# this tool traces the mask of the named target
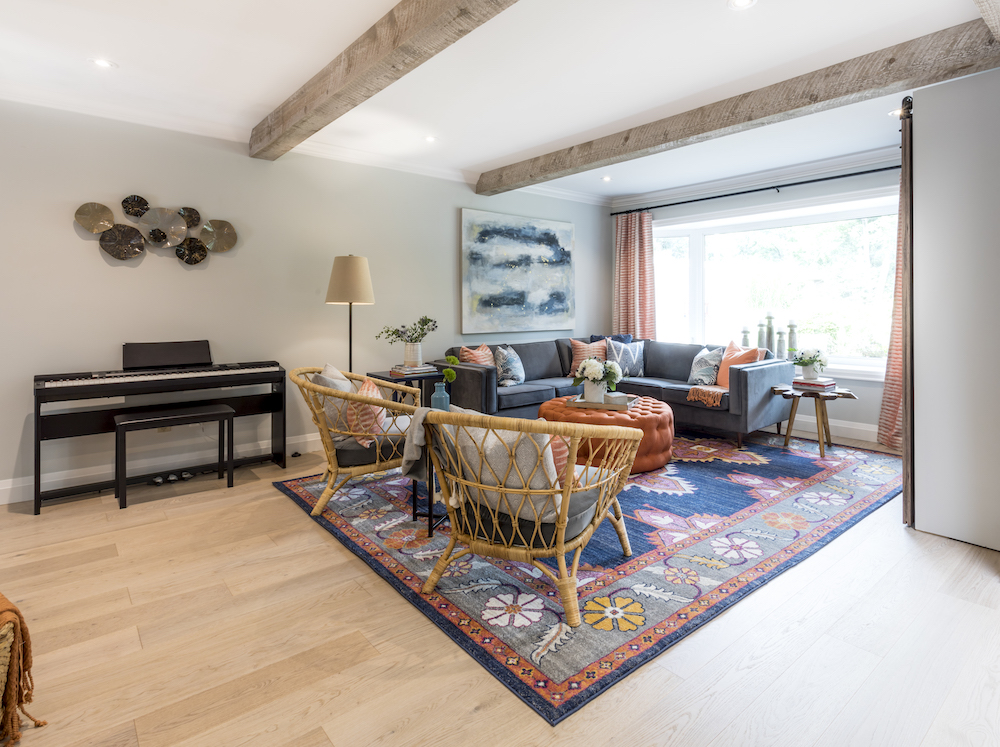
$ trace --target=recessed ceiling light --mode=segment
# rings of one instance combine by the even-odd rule
[[[426,136],[425,140],[430,143],[436,141],[436,137],[434,136],[429,135],[427,136]]]
[[[608,182],[612,181],[612,177],[608,176],[603,176],[601,181]]]
[[[90,60],[93,64],[99,67],[107,69],[113,68],[117,68],[118,65],[112,61],[106,59],[100,58],[96,58]]]
[[[745,10],[756,4],[757,0],[728,0],[728,7],[733,10]]]

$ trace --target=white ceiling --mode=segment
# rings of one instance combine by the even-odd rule
[[[303,153],[475,182],[481,172],[701,106],[979,17],[975,0],[761,0],[748,11],[730,11],[725,0],[522,0],[296,148]],[[167,0],[146,4],[123,0],[0,0],[0,98],[25,102],[247,143],[252,127],[396,4],[397,0]],[[898,145],[898,123],[886,114],[900,104],[898,95],[770,126],[595,171],[555,180],[545,186],[588,201],[606,201]],[[87,60],[109,58],[119,67],[102,71]]]

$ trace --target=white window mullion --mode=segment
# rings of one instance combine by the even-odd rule
[[[705,344],[705,266],[705,237],[704,232],[696,231],[689,235],[689,312],[691,343]]]

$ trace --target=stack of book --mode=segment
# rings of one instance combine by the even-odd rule
[[[827,377],[820,377],[813,379],[806,379],[800,376],[796,376],[793,380],[792,384],[793,388],[808,391],[832,391],[836,389],[836,383],[834,379]]]
[[[391,375],[400,377],[437,372],[437,368],[429,364],[425,364],[418,366],[411,366],[399,365],[393,366],[390,372]]]

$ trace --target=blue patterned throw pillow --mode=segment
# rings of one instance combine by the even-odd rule
[[[714,350],[703,349],[695,356],[687,383],[699,385],[716,385],[718,373],[725,350],[721,347]]]
[[[590,340],[591,343],[607,339],[611,339],[617,342],[628,343],[633,342],[633,336],[630,334],[624,333],[626,334],[614,334],[609,336],[603,335],[591,335]]]
[[[607,360],[616,362],[620,366],[624,377],[640,377],[644,375],[644,346],[643,342],[625,343],[617,342],[609,338],[607,342]]]
[[[497,369],[498,386],[507,387],[523,384],[525,380],[525,373],[522,362],[516,352],[509,347],[498,346],[494,352],[494,357]]]

